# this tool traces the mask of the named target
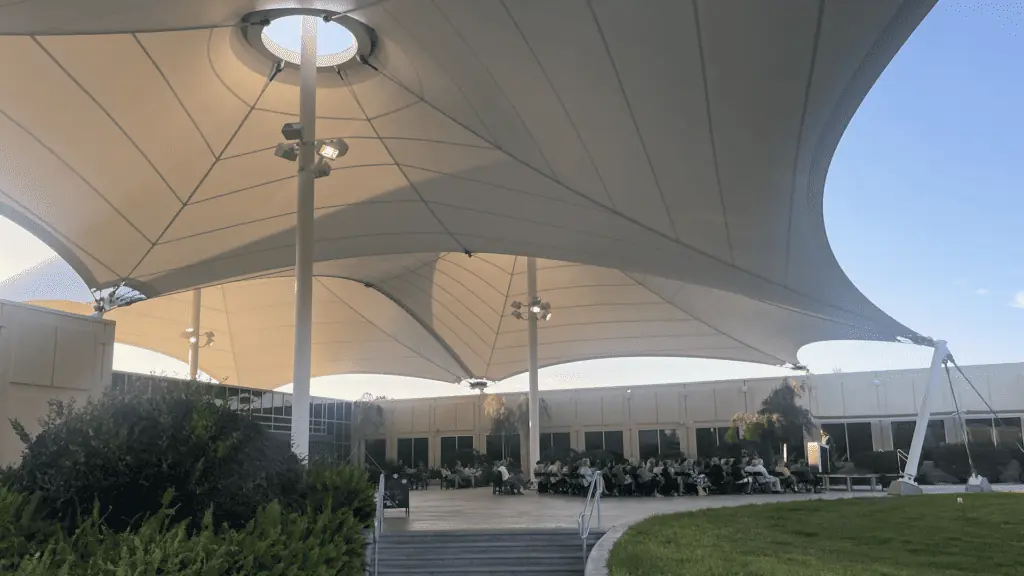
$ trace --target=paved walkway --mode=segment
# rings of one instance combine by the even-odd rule
[[[403,511],[391,510],[385,511],[384,531],[547,528],[576,528],[576,519],[585,502],[583,498],[529,492],[520,496],[494,496],[489,488],[444,490],[432,487],[425,491],[412,491],[411,496],[411,515],[406,519]],[[853,491],[833,491],[822,494],[780,494],[727,495],[639,498],[606,498],[601,500],[601,526],[606,529],[614,525],[631,523],[654,514],[697,510],[706,508],[819,499],[833,500],[854,497],[881,497],[884,492]]]

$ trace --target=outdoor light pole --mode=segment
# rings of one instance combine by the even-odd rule
[[[192,297],[189,332],[189,354],[188,358],[189,362],[189,380],[197,380],[199,361],[199,339],[201,308],[201,289],[196,288],[192,292]]]
[[[901,478],[891,485],[889,491],[894,494],[907,494],[922,493],[916,482],[920,458],[926,434],[931,411],[931,402],[938,393],[943,369],[943,362],[949,355],[946,341],[938,340],[933,343],[934,349],[928,379],[923,395],[906,464]]]
[[[302,126],[302,138],[299,144],[295,278],[295,319],[291,440],[294,451],[301,457],[309,456],[309,445],[311,355],[313,279],[314,221],[314,188],[316,155],[315,144],[317,55],[316,51],[318,22],[316,16],[304,16],[302,22],[300,73],[300,122]]]
[[[529,404],[529,453],[530,462],[523,462],[523,469],[528,469],[531,480],[535,480],[534,475],[534,463],[540,459],[539,383],[538,372],[538,314],[528,308],[529,390],[528,400]],[[537,300],[536,260],[532,257],[527,257],[527,280],[528,298],[531,303]]]

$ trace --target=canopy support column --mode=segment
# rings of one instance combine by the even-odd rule
[[[938,393],[944,361],[948,355],[947,343],[941,339],[933,342],[934,349],[928,379],[922,399],[906,464],[901,478],[891,484],[888,491],[892,494],[918,494],[922,492],[916,481],[922,449],[931,412],[930,408],[933,397]]]
[[[538,315],[528,305],[528,337],[529,359],[529,393],[528,397],[529,405],[529,461],[522,463],[522,468],[529,471],[529,477],[534,481],[534,466],[536,461],[540,460],[540,424],[538,358]],[[527,285],[529,302],[534,302],[537,298],[536,262],[533,257],[527,257]]]
[[[299,145],[295,278],[295,319],[291,439],[294,452],[300,457],[308,457],[309,451],[311,352],[313,280],[314,232],[314,188],[316,100],[316,65],[317,17],[305,15],[302,20],[300,75],[300,122],[302,126],[302,139]]]
[[[198,375],[199,357],[199,342],[201,311],[201,289],[196,288],[192,292],[192,298],[189,331],[189,380],[196,380]]]

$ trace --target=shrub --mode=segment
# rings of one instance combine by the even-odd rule
[[[42,430],[32,439],[20,428],[19,433],[27,443],[21,461],[6,481],[17,491],[38,494],[48,518],[59,521],[70,534],[81,517],[89,517],[95,505],[109,529],[127,530],[161,509],[164,493],[174,493],[172,522],[188,521],[194,529],[212,507],[213,522],[241,528],[254,517],[258,508],[274,500],[295,502],[302,479],[302,467],[289,445],[246,417],[216,403],[196,387],[143,391],[109,392],[80,408],[60,401],[51,401],[47,415],[40,422]]]
[[[84,520],[71,537],[58,536],[40,544],[34,552],[9,561],[3,573],[21,576],[47,576],[57,574],[72,576],[119,576],[123,574],[161,574],[167,576],[243,575],[342,576],[362,574],[364,551],[360,527],[348,512],[329,504],[318,511],[310,510],[303,513],[288,512],[275,502],[257,510],[254,518],[238,530],[215,526],[212,513],[205,514],[197,531],[186,521],[175,523],[173,510],[165,509],[139,524],[138,529],[129,533],[115,532],[105,525],[97,512]]]
[[[296,502],[299,508],[307,507],[318,510],[329,505],[333,507],[334,511],[349,510],[357,522],[364,526],[372,524],[376,510],[375,493],[363,470],[353,467],[332,467],[324,465],[313,465],[306,471],[301,498]]]

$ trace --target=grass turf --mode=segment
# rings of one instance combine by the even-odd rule
[[[815,501],[722,508],[653,517],[629,528],[613,548],[608,563],[610,576],[672,576],[676,575],[727,576],[755,575],[764,576],[896,576],[972,574],[1024,574],[1024,495],[991,493]]]

